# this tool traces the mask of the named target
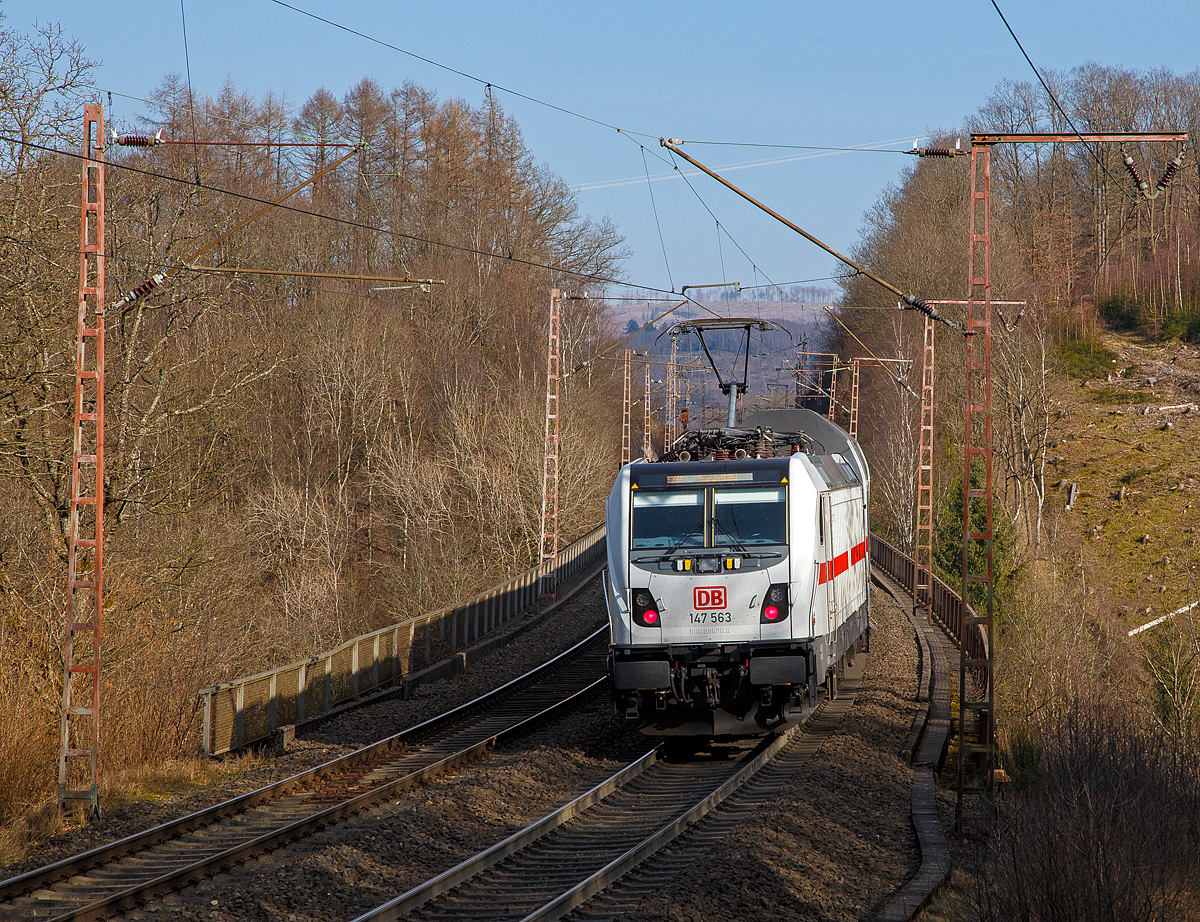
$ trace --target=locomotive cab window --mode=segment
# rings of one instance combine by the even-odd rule
[[[705,547],[704,490],[644,491],[633,493],[632,514],[632,549],[652,548]]]
[[[787,540],[787,522],[784,486],[748,488],[716,488],[713,492],[713,545],[719,547],[786,544]]]

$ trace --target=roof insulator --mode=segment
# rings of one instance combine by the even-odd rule
[[[1156,184],[1156,191],[1160,193],[1166,189],[1171,180],[1182,164],[1182,155],[1178,154],[1169,161],[1161,177]]]
[[[164,144],[165,142],[162,138],[162,128],[154,136],[140,135],[119,135],[114,128],[113,135],[113,142],[120,146],[133,147],[151,147]]]

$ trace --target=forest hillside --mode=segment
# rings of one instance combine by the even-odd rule
[[[1013,794],[994,837],[958,843],[966,873],[931,918],[1196,918],[1197,833],[1173,818],[1192,810],[1200,738],[1200,621],[1196,608],[1194,416],[1200,409],[1200,162],[1183,144],[1127,142],[1119,144],[998,144],[991,155],[991,298],[1005,302],[992,313],[992,420],[996,604],[995,690],[999,754]],[[1004,81],[965,125],[944,132],[942,144],[969,150],[968,133],[1185,131],[1200,137],[1200,73],[1140,72],[1089,64],[1065,73],[1043,73],[1044,83]],[[866,215],[854,258],[893,283],[926,299],[962,299],[967,291],[970,157],[919,159]],[[935,325],[934,564],[950,587],[962,586],[965,355],[962,331],[942,322]],[[906,551],[913,547],[919,405],[902,387],[879,376],[872,393],[885,412],[864,415],[862,440],[874,464],[874,528]],[[842,316],[878,355],[920,360],[923,317],[895,309],[895,299],[861,276],[846,278]],[[974,501],[968,512],[973,532],[984,528],[982,502]],[[963,320],[963,307],[940,308],[952,322]],[[952,752],[946,784],[956,771]]]
[[[156,272],[178,270],[160,288],[107,314],[103,778],[111,779],[196,752],[197,688],[310,655],[366,630],[446,605],[533,565],[539,551],[550,288],[585,293],[618,276],[624,248],[612,224],[583,216],[565,183],[536,161],[517,125],[490,96],[477,106],[408,84],[388,88],[366,78],[344,92],[321,90],[297,105],[280,93],[252,99],[229,81],[217,97],[191,99],[181,78],[169,74],[157,86],[145,121],[109,130],[199,143],[123,147],[108,143],[106,280],[109,304]],[[0,27],[0,482],[0,825],[10,829],[53,795],[58,744],[72,444],[81,164],[64,153],[81,150],[83,102],[95,101],[86,50],[49,25],[30,35]],[[596,525],[620,447],[620,383],[605,365],[563,382],[560,538],[564,544]],[[563,300],[563,365],[570,369],[615,338],[598,301]],[[184,260],[315,175],[318,179],[193,262]],[[352,281],[320,275],[428,281]],[[280,275],[236,274],[235,268],[267,269]]]

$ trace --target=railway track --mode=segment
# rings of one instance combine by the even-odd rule
[[[0,920],[87,920],[107,917],[187,886],[336,823],[417,784],[482,756],[494,747],[589,699],[603,684],[608,631],[606,626],[544,665],[478,699],[375,744],[253,792],[183,818],[0,883]]]
[[[675,875],[780,791],[784,783],[835,729],[852,702],[862,665],[848,670],[842,698],[823,702],[800,727],[771,740],[741,745],[716,745],[706,757],[664,757],[663,747],[654,749],[584,795],[523,830],[359,918],[354,922],[387,922],[405,918],[417,920],[545,920],[562,918],[580,907],[580,919],[612,918]]]

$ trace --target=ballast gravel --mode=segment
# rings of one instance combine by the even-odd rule
[[[269,758],[225,783],[190,789],[159,803],[147,801],[123,805],[108,811],[103,821],[76,828],[52,838],[30,852],[23,861],[0,869],[1,881],[115,841],[206,808],[312,768],[465,703],[545,662],[552,655],[567,649],[606,623],[602,592],[597,579],[541,621],[534,615],[521,616],[493,633],[521,632],[514,640],[472,666],[467,673],[418,687],[411,699],[389,699],[361,709],[345,712],[337,719],[310,729],[298,728],[296,741],[282,757]]]
[[[854,920],[876,916],[892,893],[919,869],[920,856],[909,812],[913,770],[898,757],[917,710],[917,655],[913,631],[906,615],[886,592],[874,591],[871,644],[860,691],[838,730],[790,782],[772,806],[759,812],[755,821],[697,860],[694,873],[686,873],[621,917],[626,922],[686,922],[717,919],[763,922],[781,920]]]
[[[875,592],[871,650],[860,692],[838,731],[755,822],[697,859],[697,864],[621,918],[627,920],[796,919],[856,919],[876,912],[916,869],[920,860],[908,812],[912,772],[898,756],[916,711],[917,653],[908,619],[886,592]],[[353,918],[503,838],[589,788],[652,746],[613,717],[606,697],[591,706],[462,771],[426,784],[358,817],[126,916],[130,919],[213,920],[317,920]],[[188,795],[161,807],[116,811],[103,823],[104,840],[117,838],[291,774],[422,721],[518,675],[580,639],[604,622],[604,607],[599,588],[594,584],[541,624],[456,678],[420,688],[412,700],[395,699],[343,715],[297,740],[296,749],[228,785]],[[60,837],[24,864],[30,868],[91,846],[91,829]]]

